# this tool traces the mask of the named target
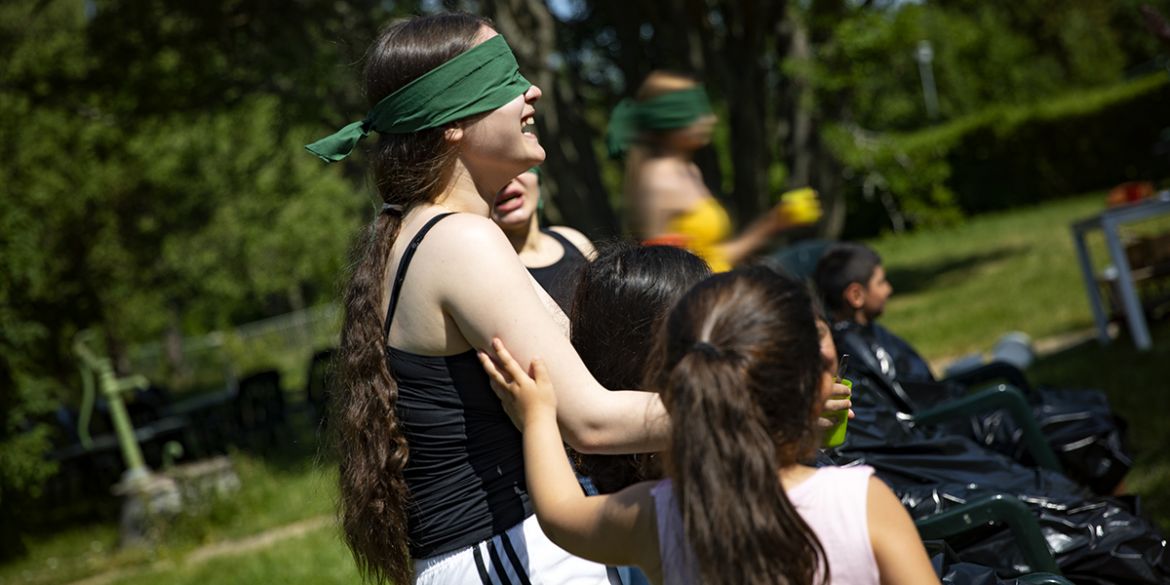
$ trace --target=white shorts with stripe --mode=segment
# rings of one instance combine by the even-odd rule
[[[415,585],[621,585],[615,571],[600,564],[573,556],[550,541],[541,530],[535,515],[531,516],[503,533],[468,548],[414,561]]]

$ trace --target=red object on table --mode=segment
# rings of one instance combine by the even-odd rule
[[[1152,183],[1147,181],[1133,181],[1121,184],[1111,189],[1107,197],[1107,206],[1112,207],[1136,202],[1154,195],[1154,188]]]

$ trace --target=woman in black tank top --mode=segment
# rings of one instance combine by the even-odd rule
[[[498,193],[492,207],[491,218],[502,229],[528,271],[557,304],[567,316],[571,308],[573,295],[580,279],[580,271],[594,254],[593,245],[586,236],[568,227],[541,228],[538,217],[541,200],[540,184],[541,180],[539,167],[534,167],[515,178]]]
[[[608,391],[593,379],[546,308],[506,237],[488,217],[497,194],[513,177],[544,160],[544,151],[531,131],[540,90],[523,79],[508,46],[484,20],[467,14],[419,17],[387,28],[368,50],[364,87],[372,108],[367,117],[306,148],[326,161],[342,160],[366,134],[379,134],[369,151],[373,179],[383,205],[372,224],[360,232],[344,302],[344,315],[331,420],[339,462],[340,514],[344,536],[362,572],[372,581],[398,584],[527,583],[531,582],[610,583],[605,567],[568,555],[539,530],[528,500],[519,434],[510,422],[475,356],[500,338],[524,364],[543,356],[565,409],[557,414],[566,441],[578,451],[616,453],[659,451],[665,446],[669,426],[660,399],[642,392]]]

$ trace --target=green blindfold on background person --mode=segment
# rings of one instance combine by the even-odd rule
[[[503,37],[497,35],[431,70],[378,102],[364,120],[352,123],[331,135],[304,147],[326,162],[340,161],[348,156],[359,141],[373,131],[386,134],[401,134],[439,127],[454,121],[498,109],[526,91],[533,85],[520,74],[515,57]]]
[[[606,137],[607,148],[611,157],[620,158],[628,148],[630,142],[640,131],[659,131],[679,129],[689,126],[704,116],[710,115],[712,111],[707,94],[701,86],[666,93],[644,101],[638,101],[628,98],[621,101],[612,113]]]

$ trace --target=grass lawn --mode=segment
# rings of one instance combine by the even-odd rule
[[[148,570],[113,581],[111,585],[204,585],[213,583],[217,585],[236,585],[301,583],[317,585],[353,585],[361,582],[356,567],[348,550],[341,541],[336,527],[330,524],[310,531],[306,534],[280,541],[260,550],[236,555],[229,554],[197,563],[189,563],[182,560],[166,563]]]
[[[1103,208],[1103,195],[1090,195],[1031,208],[976,217],[955,228],[889,236],[870,242],[880,253],[895,291],[882,322],[916,345],[928,359],[936,360],[990,349],[999,336],[1009,330],[1021,330],[1036,339],[1093,326],[1075,255],[1069,224],[1074,220],[1092,215]],[[1104,258],[1103,247],[1098,237],[1090,242],[1094,245],[1094,258]]]
[[[917,345],[929,359],[936,360],[989,349],[1002,332],[1022,330],[1036,339],[1091,328],[1092,322],[1073,250],[1068,223],[1102,210],[1103,195],[1091,195],[1007,213],[982,216],[951,229],[884,237],[871,243],[882,253],[896,292],[882,322]],[[233,501],[219,505],[200,517],[178,521],[167,545],[152,551],[116,551],[116,528],[111,525],[89,526],[31,539],[29,558],[0,567],[0,585],[65,583],[115,570],[102,584],[305,583],[358,583],[355,567],[332,522],[316,522],[304,531],[251,548],[242,546],[202,558],[194,551],[202,545],[242,542],[252,535],[332,514],[336,491],[333,465],[318,465],[311,442],[290,440],[291,446],[279,455],[238,455],[234,458],[245,488]],[[1164,527],[1170,527],[1170,438],[1170,426],[1161,421],[1170,410],[1170,395],[1162,381],[1170,379],[1170,323],[1153,324],[1154,351],[1139,354],[1126,337],[1107,347],[1090,342],[1039,360],[1030,373],[1035,381],[1064,387],[1101,388],[1108,393],[1116,411],[1130,421],[1130,434],[1139,462],[1127,481],[1131,491],[1142,496],[1147,511]],[[1092,244],[1100,265],[1104,263],[1100,238]]]
[[[241,490],[230,500],[218,502],[198,516],[182,516],[168,530],[167,546],[152,550],[136,549],[118,550],[118,529],[114,523],[90,525],[52,534],[31,537],[26,542],[31,551],[27,558],[0,567],[0,585],[23,584],[33,585],[66,583],[107,571],[144,567],[160,562],[179,563],[184,556],[199,546],[247,536],[310,518],[328,515],[333,512],[336,492],[334,467],[318,465],[311,449],[301,445],[262,457],[239,453],[232,457],[242,484]]]

